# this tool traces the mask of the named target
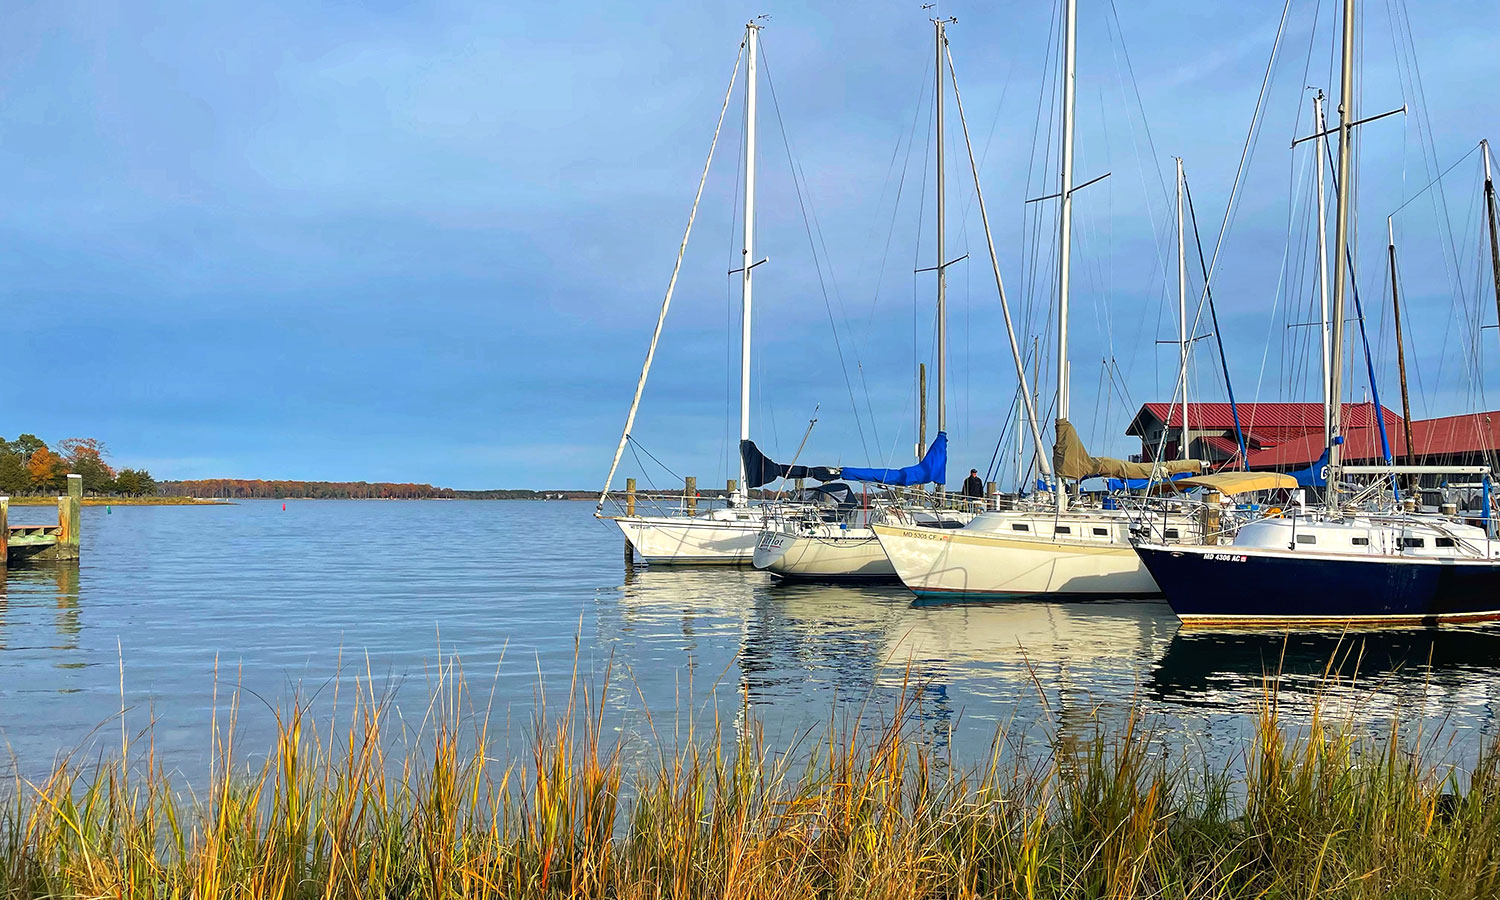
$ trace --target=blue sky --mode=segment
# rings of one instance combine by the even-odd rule
[[[423,481],[457,487],[597,487],[625,413],[748,13],[765,13],[758,245],[771,262],[757,270],[756,435],[773,455],[789,456],[817,407],[805,462],[905,464],[914,439],[914,365],[932,359],[932,276],[910,271],[933,263],[930,134],[931,27],[918,4],[500,4],[478,3],[120,4],[39,2],[7,5],[0,30],[0,283],[6,329],[0,435],[99,436],[120,465],[146,465],[160,478],[241,477]],[[1280,3],[1080,2],[1078,176],[1112,175],[1078,196],[1076,215],[1072,418],[1098,450],[1132,452],[1121,432],[1135,406],[1171,390],[1172,308],[1171,156],[1185,157],[1204,240],[1211,252],[1280,14]],[[1384,217],[1495,129],[1500,49],[1496,18],[1461,3],[1369,4],[1364,15],[1361,114],[1408,104],[1413,114],[1365,126],[1360,148],[1358,269],[1385,403],[1397,406],[1384,260]],[[1332,86],[1333,3],[1294,2],[1242,201],[1214,276],[1226,349],[1241,399],[1315,399],[1304,322],[1311,295],[1307,148],[1287,149],[1292,135],[1309,131],[1305,85]],[[1052,4],[950,3],[950,36],[1004,276],[1027,335],[1044,334],[1055,274],[1052,210],[1022,201],[1055,189]],[[740,126],[737,88],[635,437],[674,472],[714,483],[732,464],[732,256]],[[1494,330],[1483,278],[1477,154],[1398,216],[1416,416],[1494,408]],[[989,464],[1016,389],[955,119],[949,111],[949,247],[972,256],[950,270],[950,425],[955,471]],[[1223,398],[1211,340],[1195,349],[1194,394]],[[817,255],[810,251],[802,206],[816,219]],[[789,175],[788,146],[803,181],[803,205]],[[1052,392],[1050,334],[1041,390]]]

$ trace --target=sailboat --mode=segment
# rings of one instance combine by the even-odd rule
[[[1349,625],[1427,625],[1500,619],[1500,545],[1489,533],[1454,516],[1422,514],[1392,503],[1381,509],[1342,498],[1344,475],[1376,475],[1389,484],[1396,473],[1458,472],[1458,467],[1343,466],[1342,379],[1346,287],[1353,275],[1339,265],[1333,292],[1327,412],[1330,436],[1325,507],[1251,522],[1240,527],[1229,544],[1168,545],[1152,541],[1139,542],[1136,549],[1178,617],[1186,624],[1247,626],[1269,624],[1315,627]],[[1355,123],[1355,0],[1344,0],[1335,255],[1342,258],[1349,243],[1352,200],[1351,133]],[[1471,472],[1489,477],[1487,467],[1468,467]],[[1494,206],[1487,181],[1487,203]]]
[[[609,499],[612,481],[628,443],[677,278],[733,85],[732,77],[697,193],[667,291],[623,431],[595,511],[595,517],[615,522],[638,558],[652,564],[713,564],[744,565],[750,562],[761,527],[761,511],[750,504],[743,465],[735,489],[725,506],[694,515],[696,503],[685,503],[681,514],[636,515],[633,500],[622,515],[604,515],[603,508]],[[754,21],[747,24],[741,48],[745,70],[744,139],[744,200],[741,275],[742,285],[739,428],[742,442],[750,437],[752,283],[754,270],[759,263],[754,259],[754,231],[756,188],[756,103],[758,34],[761,26]]]
[[[1043,596],[1087,598],[1157,596],[1158,588],[1130,545],[1131,515],[1122,509],[1070,508],[1065,480],[1101,476],[1138,479],[1197,472],[1203,467],[1197,460],[1158,460],[1145,464],[1089,455],[1068,418],[1069,382],[1068,327],[1075,93],[1076,0],[1065,4],[1063,38],[1063,110],[1060,170],[1057,415],[1053,453],[1053,508],[984,512],[960,529],[936,529],[913,524],[875,524],[871,526],[902,582],[921,598],[995,600]],[[1199,525],[1197,517],[1179,516],[1161,523],[1169,537],[1187,539]]]
[[[805,507],[773,507],[768,514],[753,557],[754,565],[783,578],[896,581],[897,573],[873,528],[877,523],[887,523],[952,529],[971,521],[984,505],[982,501],[960,500],[949,504],[941,489],[946,480],[946,373],[947,351],[946,269],[956,261],[946,259],[946,179],[944,146],[945,82],[950,80],[961,122],[998,293],[1028,419],[1036,440],[1040,444],[1031,394],[1026,388],[1024,362],[1014,331],[978,177],[978,170],[962,109],[946,29],[953,18],[933,18],[935,46],[936,233],[937,321],[937,436],[918,464],[898,469],[841,467],[805,469],[789,476],[786,471],[766,471],[768,477],[801,477],[809,474],[824,481],[836,478],[870,484],[902,486],[936,484],[940,493],[907,502],[885,500],[872,507],[868,502],[833,510]],[[746,441],[741,452],[748,455],[747,470],[761,471],[759,451]]]

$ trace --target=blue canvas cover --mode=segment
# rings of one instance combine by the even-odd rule
[[[1328,463],[1328,451],[1326,447],[1321,456],[1310,468],[1287,473],[1295,478],[1300,486],[1307,487],[1325,487],[1327,483]]]
[[[841,468],[841,476],[844,480],[900,486],[919,485],[929,483],[946,484],[947,440],[945,432],[939,432],[919,463],[903,468],[871,468],[845,467]]]

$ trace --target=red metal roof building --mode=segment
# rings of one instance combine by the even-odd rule
[[[1247,469],[1284,471],[1309,466],[1324,453],[1322,403],[1250,403],[1239,405],[1239,415],[1248,450]],[[1412,421],[1412,438],[1417,464],[1485,464],[1500,451],[1500,410]],[[1233,415],[1229,403],[1190,404],[1187,433],[1189,456],[1219,465],[1232,461],[1238,453]],[[1177,458],[1183,431],[1181,406],[1150,402],[1141,408],[1125,433],[1142,439],[1141,459],[1150,460],[1161,446],[1166,457]],[[1344,459],[1349,462],[1377,462],[1383,457],[1373,403],[1343,404],[1345,435]],[[1388,440],[1397,462],[1405,462],[1406,444],[1402,418],[1389,409],[1382,409]]]

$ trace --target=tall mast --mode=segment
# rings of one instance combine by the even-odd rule
[[[759,26],[752,22],[747,24],[746,41],[746,88],[744,132],[744,151],[745,159],[742,273],[741,369],[740,376],[740,440],[744,441],[750,439],[752,284],[754,262],[753,250],[754,232],[756,152],[756,73],[758,34]],[[744,461],[741,457],[737,487],[738,492],[745,492],[747,483]]]
[[[1318,235],[1317,240],[1319,279],[1320,317],[1320,353],[1322,369],[1321,395],[1324,408],[1324,447],[1329,446],[1331,437],[1329,415],[1330,367],[1330,338],[1328,318],[1328,281],[1325,179],[1326,140],[1323,107],[1324,94],[1319,89],[1313,98],[1314,112],[1314,129],[1318,134],[1315,143],[1316,164],[1317,216]]]
[[[1179,458],[1187,460],[1189,437],[1188,396],[1189,379],[1188,374],[1189,345],[1187,328],[1186,303],[1187,282],[1186,267],[1184,205],[1183,200],[1184,171],[1182,157],[1176,157],[1176,166],[1178,262],[1179,328],[1180,364],[1183,389],[1182,417],[1183,425],[1179,442]]]
[[[1339,133],[1339,146],[1335,235],[1335,254],[1341,259],[1348,245],[1352,188],[1352,124],[1355,120],[1354,95],[1354,62],[1355,0],[1344,0]],[[1328,412],[1330,435],[1327,505],[1331,513],[1339,510],[1339,485],[1342,450],[1342,361],[1346,284],[1345,266],[1340,265],[1334,282],[1330,360],[1330,384]]]
[[[1488,140],[1481,140],[1481,149],[1484,167],[1486,208],[1489,228],[1493,275],[1495,286],[1497,314],[1500,314],[1500,234],[1497,234],[1497,215],[1495,190],[1491,175],[1491,164]]]
[[[1412,438],[1411,414],[1409,399],[1401,320],[1401,311],[1397,278],[1396,249],[1394,242],[1393,218],[1388,216],[1388,251],[1391,282],[1395,337],[1398,357],[1398,366],[1401,394],[1405,444],[1406,448],[1406,463],[1411,466],[1415,461],[1415,449]]]
[[[951,51],[944,40],[944,49],[953,86],[954,99],[959,116],[971,171],[974,181],[975,199],[980,215],[1006,332],[1016,369],[1020,400],[1018,406],[1024,413],[1036,450],[1042,474],[1050,479],[1051,472],[1036,415],[1036,406],[1031,393],[1027,388],[1024,361],[1017,339],[994,245],[993,234],[988,221],[987,211],[972,142],[968,130]]]
[[[1061,138],[1059,236],[1059,268],[1057,420],[1066,420],[1069,415],[1068,315],[1071,236],[1071,200],[1073,155],[1075,88],[1076,0],[1067,0],[1065,6],[1063,68],[1063,113]],[[1055,495],[1057,512],[1066,510],[1066,491],[1059,474]]]
[[[946,431],[946,373],[947,351],[945,224],[945,166],[943,142],[944,134],[944,102],[943,53],[945,38],[944,30],[948,20],[934,17],[935,35],[935,77],[936,173],[936,206],[937,232],[936,237],[937,273],[937,430],[941,433]]]

